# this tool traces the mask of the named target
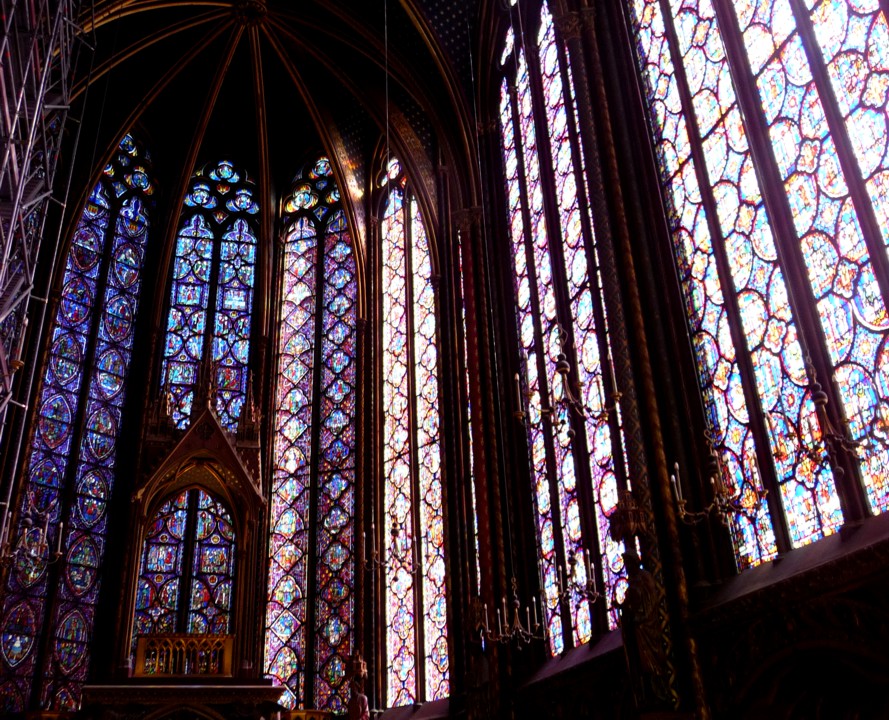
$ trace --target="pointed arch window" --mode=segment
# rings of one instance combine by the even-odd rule
[[[436,304],[429,239],[417,201],[397,160],[391,160],[380,181],[385,198],[380,226],[381,230],[383,463],[383,511],[384,589],[387,683],[386,705],[395,706],[442,698],[449,694],[449,667],[447,637],[443,506],[439,427],[439,395]]]
[[[33,710],[76,711],[90,662],[89,641],[93,631],[104,555],[108,505],[114,487],[118,445],[142,281],[143,264],[149,239],[149,216],[154,189],[148,155],[130,134],[124,137],[88,198],[72,234],[57,310],[51,327],[48,358],[36,404],[33,437],[26,460],[17,520],[2,529],[22,551],[9,572],[0,620],[0,662],[5,680],[0,688],[0,705],[5,713]],[[60,548],[59,562],[47,565],[54,548]]]
[[[719,461],[719,477],[745,508],[733,517],[732,532],[739,567],[752,566],[837,531],[843,522],[882,512],[889,506],[889,374],[887,299],[889,295],[889,166],[885,74],[889,36],[885,4],[792,0],[767,0],[753,5],[727,0],[637,0],[629,4],[629,21],[635,37],[680,281],[684,292],[711,442]],[[767,489],[766,502],[756,500]]]
[[[627,587],[622,543],[610,537],[608,518],[615,509],[619,491],[628,489],[619,406],[617,402],[607,315],[601,289],[594,219],[591,212],[571,74],[564,47],[556,38],[552,16],[545,2],[520,4],[512,11],[513,29],[509,30],[501,56],[503,75],[500,97],[501,145],[505,171],[521,371],[517,377],[520,398],[527,402],[527,421],[544,609],[552,654],[589,641],[593,634],[617,627],[617,608]],[[591,557],[597,587],[604,588],[606,613],[599,617],[585,596],[573,589],[566,606],[559,601],[559,573],[573,567],[576,585],[586,584],[590,564],[584,561],[586,552]],[[585,418],[558,399],[566,396],[566,382],[581,389],[580,401],[586,409]],[[568,359],[570,374],[560,372],[560,360]]]
[[[171,400],[172,419],[178,428],[188,427],[200,367],[208,359],[212,370],[216,409],[222,424],[230,431],[236,428],[247,390],[256,249],[256,220],[259,210],[253,182],[227,159],[195,172],[185,198],[180,229],[177,237],[163,362],[162,383]]]
[[[322,158],[299,174],[284,201],[282,215],[283,237],[280,256],[282,275],[271,521],[270,565],[265,654],[266,672],[286,689],[284,701],[289,707],[303,707],[345,712],[349,692],[346,682],[347,662],[353,650],[355,561],[354,555],[357,272],[356,259],[341,197],[328,158]]]
[[[231,513],[224,503],[201,488],[191,488],[164,502],[148,525],[142,548],[133,632],[134,637],[180,633],[225,635],[230,633],[234,576],[235,534]]]

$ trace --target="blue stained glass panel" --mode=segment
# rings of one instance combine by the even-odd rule
[[[150,196],[154,190],[142,148],[128,134],[87,200],[72,235],[61,284],[61,297],[50,332],[49,355],[37,404],[37,430],[27,456],[27,479],[20,507],[18,525],[9,528],[14,537],[24,537],[26,542],[45,541],[46,552],[16,564],[9,576],[0,622],[3,673],[7,678],[0,689],[0,705],[7,711],[21,711],[36,679],[40,708],[51,711],[76,710],[89,664],[89,641],[92,631],[105,545],[106,519],[105,510],[114,479],[115,453],[139,299],[142,264],[148,240]],[[53,547],[61,547],[61,578],[52,607],[47,604],[46,560]],[[52,640],[42,668],[36,668],[35,639],[45,631]],[[137,163],[140,172],[125,174],[121,168]],[[61,520],[65,521],[65,537],[59,537]]]

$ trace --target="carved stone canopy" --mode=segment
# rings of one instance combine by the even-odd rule
[[[258,474],[245,461],[235,444],[232,436],[220,423],[212,409],[208,408],[192,420],[190,427],[157,467],[140,482],[131,500],[139,507],[139,514],[143,521],[161,500],[189,487],[200,485],[220,497],[243,519],[243,509],[259,510],[265,503]]]

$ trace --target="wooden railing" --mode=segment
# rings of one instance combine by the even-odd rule
[[[141,636],[137,640],[134,677],[181,676],[199,676],[232,677],[232,652],[234,635],[221,635],[172,634]]]

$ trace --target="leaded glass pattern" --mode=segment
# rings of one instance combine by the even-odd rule
[[[138,636],[175,633],[179,606],[181,582],[183,573],[183,551],[186,528],[188,493],[186,491],[164,503],[146,529],[140,564],[140,573],[137,586],[133,635]]]
[[[227,159],[205,167],[195,173],[184,201],[180,230],[177,235],[163,363],[162,382],[171,402],[172,419],[178,428],[188,427],[199,370],[206,357],[211,362],[215,409],[223,426],[231,431],[235,429],[246,396],[256,253],[256,218],[259,212],[253,182]]]
[[[830,368],[845,434],[859,443],[854,458],[873,511],[880,512],[889,501],[883,476],[886,458],[881,351],[889,325],[873,252],[885,263],[885,93],[873,93],[886,43],[873,43],[885,34],[886,21],[877,3],[802,2],[791,0],[665,2],[638,0],[632,4],[632,19],[654,132],[662,182],[671,217],[675,252],[685,293],[712,438],[721,455],[723,475],[747,509],[732,521],[739,566],[757,565],[777,554],[772,522],[785,526],[791,548],[835,532],[844,520],[822,426],[814,401],[811,356]],[[776,479],[783,515],[768,519],[765,503],[756,508],[752,491],[764,475]],[[767,212],[759,180],[771,176],[784,186],[784,196],[773,193]],[[752,88],[759,101],[742,108],[734,89],[740,85]],[[804,330],[797,317],[812,305],[817,326]],[[675,73],[673,62],[682,62],[682,74]],[[770,458],[770,467],[761,467],[762,457]],[[780,226],[787,237],[775,237]]]
[[[342,713],[349,699],[345,673],[353,642],[355,423],[357,266],[345,214],[329,161],[323,157],[300,173],[283,204],[284,230],[275,444],[265,661],[266,673],[286,689],[283,702],[290,707],[313,707]]]
[[[571,628],[565,628],[559,593],[559,572],[575,564],[574,579],[579,586],[587,582],[587,568],[581,560],[585,549],[594,557],[606,589],[607,626],[598,630],[617,627],[617,607],[625,592],[623,544],[610,538],[608,519],[616,506],[623,447],[619,416],[607,408],[605,374],[610,362],[607,321],[598,280],[594,224],[590,211],[583,165],[575,159],[582,156],[571,77],[548,8],[542,4],[535,33],[522,40],[510,31],[502,57],[505,75],[500,96],[501,146],[504,163],[512,250],[518,338],[522,358],[518,392],[525,405],[534,494],[544,614],[553,655],[590,640],[594,631],[591,606],[583,593],[571,592],[567,602]],[[579,443],[572,429],[572,417],[567,404],[552,401],[565,395],[564,378],[555,368],[560,352],[570,353],[588,416],[583,419],[585,442]],[[579,483],[589,483],[593,500],[589,507],[582,503]],[[537,136],[543,127],[548,137],[542,145]],[[556,211],[548,214],[546,198],[551,198]],[[552,177],[552,184],[543,181],[544,173]]]
[[[187,632],[194,634],[228,634],[231,628],[230,614],[233,589],[235,540],[232,518],[228,510],[222,502],[200,489],[197,494],[196,522],[187,624]]]
[[[398,160],[391,160],[381,182],[386,193],[381,228],[383,415],[383,475],[385,619],[387,670],[387,706],[396,706],[445,697],[449,691],[444,548],[444,526],[439,429],[439,405],[437,327],[434,288],[432,282],[432,258],[427,233],[417,201],[408,188]]]
[[[60,712],[79,708],[81,686],[89,670],[89,641],[94,626],[107,524],[106,509],[114,486],[118,435],[122,416],[142,280],[141,273],[149,235],[149,208],[154,190],[148,156],[130,135],[125,136],[88,199],[73,233],[64,271],[60,300],[51,330],[49,356],[38,398],[36,427],[26,462],[24,490],[17,524],[9,527],[12,537],[34,542],[45,536],[47,547],[36,559],[22,556],[9,573],[0,624],[0,652],[5,680],[0,691],[5,712],[24,711],[35,679],[37,639],[46,633],[53,639],[40,672],[39,707]],[[56,546],[62,553],[57,572],[48,571],[45,559]],[[47,601],[52,583],[57,587],[51,607]]]
[[[134,644],[137,636],[179,633],[224,635],[230,634],[235,552],[235,533],[230,511],[220,500],[201,488],[190,488],[163,502],[146,528],[142,546],[133,629]]]

